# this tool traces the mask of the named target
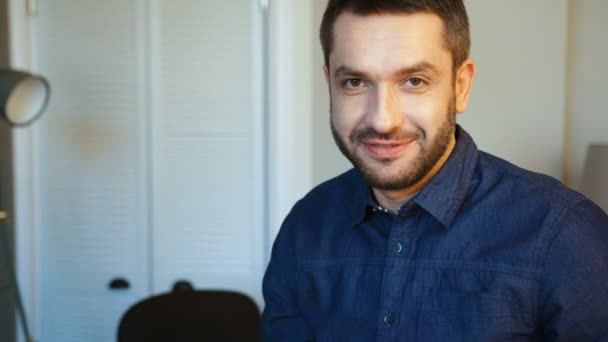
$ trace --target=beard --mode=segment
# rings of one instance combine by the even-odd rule
[[[455,98],[452,98],[446,111],[446,117],[439,129],[435,138],[431,140],[424,131],[418,128],[412,131],[406,131],[398,128],[390,132],[381,134],[368,127],[356,129],[350,135],[348,144],[336,129],[332,119],[330,119],[331,131],[336,144],[343,155],[359,170],[370,186],[377,189],[391,191],[406,189],[418,183],[429,173],[442,157],[449,147],[452,137],[455,133],[456,121]],[[356,148],[361,145],[361,141],[366,139],[391,140],[407,140],[412,139],[420,148],[419,154],[405,166],[389,177],[383,177],[377,166],[365,161],[361,155],[357,154]],[[381,164],[380,168],[390,167],[399,161],[392,159],[376,159],[377,163]],[[333,119],[333,109],[330,108],[330,114]]]

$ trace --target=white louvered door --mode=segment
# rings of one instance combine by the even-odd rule
[[[263,99],[261,25],[256,1],[247,0],[215,1],[185,0],[151,0],[152,37],[151,41],[152,71],[154,76],[153,117],[153,186],[155,190],[153,211],[154,243],[154,290],[161,291],[170,288],[175,281],[183,279],[203,288],[227,288],[245,291],[261,302],[261,276],[263,272],[263,220],[262,167],[264,162],[261,107]]]
[[[261,303],[260,287],[263,270],[263,239],[264,183],[262,30],[261,16],[255,0],[38,0],[35,37],[35,58],[40,71],[50,79],[53,91],[51,105],[40,125],[39,159],[42,256],[40,285],[42,334],[38,339],[49,342],[115,341],[119,318],[130,305],[147,296],[169,290],[176,280],[188,280],[197,288],[230,289],[245,292]],[[111,280],[126,280],[128,288],[110,289]]]
[[[147,214],[145,119],[147,110],[144,92],[147,81],[143,62],[145,57],[142,3],[137,1],[117,0],[39,0],[38,34],[36,38],[38,62],[42,73],[47,76],[52,86],[52,102],[41,123],[40,152],[40,192],[42,257],[41,264],[42,332],[41,341],[58,342],[113,341],[119,317],[130,304],[148,293]],[[128,290],[111,290],[108,284],[118,276],[130,282]]]

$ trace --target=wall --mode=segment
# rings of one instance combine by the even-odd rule
[[[576,188],[580,185],[587,145],[592,142],[601,142],[608,143],[608,111],[606,103],[607,92],[608,66],[606,62],[608,54],[608,41],[605,36],[608,31],[608,1],[602,0],[570,0],[569,5],[569,33],[567,99],[567,111],[566,122],[568,129],[566,139],[566,156],[568,161],[566,171],[568,183]]]
[[[493,153],[526,168],[562,179],[564,160],[566,98],[567,15],[568,7],[567,0],[514,0],[507,2],[496,0],[465,0],[470,17],[472,36],[472,55],[478,67],[469,110],[458,118],[459,122],[474,138],[480,149]],[[322,73],[322,54],[318,41],[315,36],[313,76],[313,183],[318,183],[350,167],[335,147],[329,131],[328,116],[329,101]],[[327,0],[315,0],[313,13],[316,31]]]
[[[496,0],[466,0],[470,20],[472,45],[471,55],[477,66],[477,74],[468,111],[459,117],[459,122],[474,138],[479,148],[508,160],[522,167],[561,178],[563,165],[562,157],[564,138],[566,47],[567,18],[566,13],[566,0],[512,0],[507,2]]]

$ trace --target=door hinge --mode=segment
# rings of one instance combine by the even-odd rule
[[[37,15],[38,11],[38,7],[37,0],[26,0],[26,11],[29,16],[33,16]]]

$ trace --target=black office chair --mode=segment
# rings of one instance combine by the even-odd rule
[[[176,284],[173,292],[154,296],[143,300],[130,307],[121,319],[118,331],[118,342],[177,342],[220,341],[260,341],[260,313],[255,303],[247,296],[239,293],[226,291],[208,291],[192,290],[183,284]]]

